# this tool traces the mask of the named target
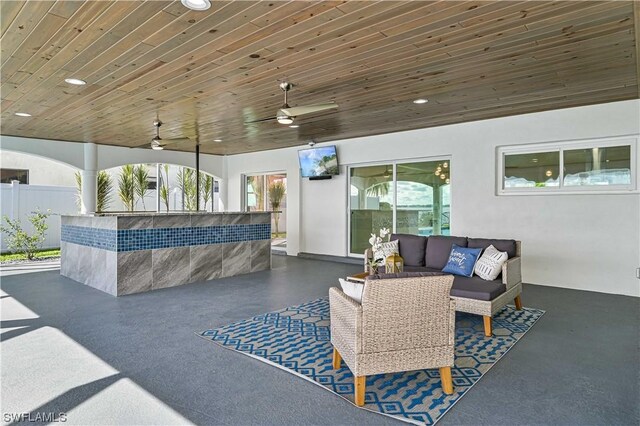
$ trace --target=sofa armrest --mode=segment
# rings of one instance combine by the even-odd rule
[[[366,272],[370,273],[369,261],[373,258],[373,250],[370,248],[369,248],[365,250],[364,255],[364,272]]]
[[[508,290],[512,287],[522,282],[521,271],[521,257],[517,256],[507,260],[502,267],[502,280]]]
[[[362,306],[358,303],[344,294],[340,289],[333,287],[329,289],[331,342],[340,350],[347,350],[352,353],[359,353],[361,349],[362,325]],[[339,346],[346,345],[346,348]]]

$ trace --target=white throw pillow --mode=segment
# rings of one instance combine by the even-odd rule
[[[349,297],[356,301],[356,302],[361,303],[362,295],[364,287],[364,283],[360,283],[348,281],[344,279],[339,279],[340,284],[343,292]]]
[[[373,260],[380,259],[377,265],[383,265],[387,257],[394,254],[399,252],[398,239],[393,241],[386,242],[379,245],[378,250],[374,251],[373,256]]]
[[[485,249],[482,255],[478,260],[475,265],[474,271],[476,275],[485,280],[495,280],[501,272],[503,264],[508,260],[508,256],[507,252],[502,252],[498,250],[492,245],[491,245]]]

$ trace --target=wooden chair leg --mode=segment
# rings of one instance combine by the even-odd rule
[[[441,378],[441,382],[442,388],[444,393],[450,395],[453,393],[453,387],[451,371],[451,367],[440,367],[439,369]]]
[[[514,300],[515,306],[517,310],[522,310],[522,305],[521,296],[519,295],[517,296],[516,296]]]
[[[367,376],[358,376],[354,377],[355,397],[355,404],[358,406],[364,406],[365,402],[366,377]]]
[[[334,346],[333,351],[333,369],[335,369],[337,370],[341,368],[341,363],[342,359],[341,356],[336,348]]]
[[[484,324],[484,328],[485,336],[490,337],[492,336],[492,317],[490,316],[483,316]]]

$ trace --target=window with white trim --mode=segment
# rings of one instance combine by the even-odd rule
[[[597,140],[562,142],[547,144],[508,146],[498,148],[498,156],[497,191],[499,195],[513,194],[591,192],[628,191],[636,191],[637,138],[627,137]]]

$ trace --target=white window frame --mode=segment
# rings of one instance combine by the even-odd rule
[[[447,161],[451,167],[452,163],[452,155],[440,155],[440,156],[413,158],[406,158],[402,159],[381,161],[357,163],[347,164],[346,182],[347,204],[346,220],[347,224],[347,249],[347,257],[364,259],[364,253],[352,253],[350,245],[351,233],[351,169],[355,168],[385,165],[392,165],[392,182],[396,182],[396,177],[397,165],[418,162],[428,162]],[[394,185],[394,192],[393,199],[394,205],[392,213],[392,226],[391,233],[396,233],[397,209],[397,189]],[[452,189],[453,176],[454,172],[450,170],[451,187]],[[453,211],[449,212],[453,217]]]
[[[581,140],[560,141],[549,143],[503,146],[497,146],[496,151],[496,194],[500,196],[505,195],[527,195],[576,194],[619,194],[638,193],[638,171],[637,167],[640,162],[638,158],[638,135]],[[629,185],[586,186],[564,186],[564,151],[579,149],[603,148],[630,145],[630,157],[631,181]],[[530,154],[559,151],[559,185],[555,187],[504,188],[504,167],[506,155],[521,154]]]

